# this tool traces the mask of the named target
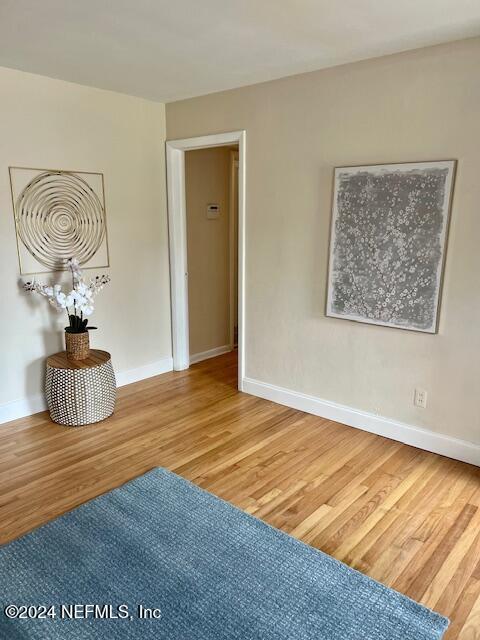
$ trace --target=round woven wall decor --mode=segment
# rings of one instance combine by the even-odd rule
[[[88,183],[77,175],[71,173],[46,171],[31,180],[22,191],[17,201],[16,216],[18,234],[28,251],[42,264],[54,270],[65,266],[67,260],[73,256],[77,258],[80,264],[84,264],[92,258],[100,247],[104,237],[106,225],[104,208],[97,195]]]

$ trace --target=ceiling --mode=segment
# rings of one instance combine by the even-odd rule
[[[208,93],[367,58],[473,36],[480,34],[480,0],[40,0],[0,0],[0,65],[164,102]]]

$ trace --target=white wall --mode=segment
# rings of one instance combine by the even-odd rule
[[[62,333],[65,319],[49,309],[43,299],[28,296],[18,286],[19,273],[8,169],[9,165],[104,172],[108,232],[112,282],[99,296],[92,321],[100,330],[90,333],[93,346],[110,351],[121,383],[171,366],[171,339],[164,155],[165,121],[164,105],[16,71],[0,68],[0,341],[0,421],[27,409],[38,409],[42,397],[45,356],[63,348]],[[87,271],[95,276],[99,271]]]
[[[247,130],[246,309],[246,374],[249,378],[428,430],[432,432],[480,444],[480,414],[478,393],[480,380],[480,177],[480,38],[362,62],[183,101],[167,104],[167,135],[171,139],[243,129]],[[333,170],[335,166],[458,158],[458,167],[447,258],[439,334],[428,335],[324,317]],[[422,410],[412,405],[415,386],[428,390],[428,407]]]

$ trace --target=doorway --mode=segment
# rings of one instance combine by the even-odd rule
[[[237,232],[238,196],[235,192],[237,183],[235,167],[238,163],[238,145],[189,150],[185,151],[185,177],[187,236],[189,339],[190,365],[232,351],[235,347],[235,329],[237,325],[237,254],[238,236]]]
[[[224,215],[228,214],[230,223],[234,211],[238,209],[238,232],[229,224],[230,243],[235,235],[239,238],[235,243],[235,251],[229,251],[229,260],[237,261],[238,285],[235,284],[235,270],[229,269],[230,313],[229,345],[235,341],[235,332],[232,323],[232,317],[238,316],[238,389],[242,390],[245,367],[244,342],[244,333],[245,301],[244,297],[245,279],[245,148],[246,136],[244,131],[226,133],[166,142],[170,257],[172,313],[173,362],[175,371],[189,368],[190,362],[189,330],[188,261],[185,156],[187,151],[217,147],[227,147],[233,151],[232,147],[238,145],[238,156],[233,155],[230,170],[230,190],[236,193],[234,206],[229,205]],[[232,301],[232,292],[238,289],[238,295]],[[238,309],[236,314],[235,303]]]

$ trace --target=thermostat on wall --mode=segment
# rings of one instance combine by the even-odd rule
[[[220,205],[218,204],[212,203],[214,204],[208,204],[207,207],[207,219],[218,219],[220,215]]]

